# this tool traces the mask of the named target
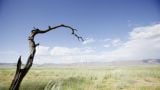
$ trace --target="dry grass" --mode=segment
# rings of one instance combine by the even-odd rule
[[[50,68],[32,68],[23,81],[20,90],[160,90],[160,66],[129,66],[123,67],[125,66],[121,66],[117,67],[99,67],[95,68],[87,67],[75,67],[57,68],[52,67]],[[8,88],[15,72],[15,69],[7,68],[1,68],[0,71],[0,90],[8,90]]]

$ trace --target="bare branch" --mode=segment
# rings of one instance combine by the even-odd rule
[[[78,40],[84,41],[84,39],[80,36],[75,33],[75,32],[79,31],[75,29],[70,26],[69,26],[62,24],[61,25],[53,26],[55,27],[48,26],[48,29],[44,30],[40,30],[40,29],[34,27],[34,29],[32,31],[33,34],[34,32],[33,37],[37,34],[42,34],[55,29],[62,27],[70,29],[72,32],[71,34],[75,36],[75,38],[76,36]]]
[[[26,65],[25,64],[24,68],[21,69],[21,63],[22,65],[21,59],[21,55],[18,60],[16,73],[13,80],[12,79],[12,83],[10,87],[10,90],[19,90],[19,85],[20,87],[21,81],[22,81],[24,77],[27,73],[31,67],[33,62],[36,51],[36,47],[40,44],[39,43],[35,43],[34,39],[37,34],[41,34],[46,33],[52,30],[54,30],[61,27],[67,28],[71,30],[72,31],[71,34],[75,36],[79,41],[84,41],[82,37],[76,34],[77,33],[74,33],[78,31],[70,26],[65,25],[61,24],[62,25],[53,26],[55,27],[48,26],[48,29],[44,30],[41,30],[37,28],[33,27],[34,28],[31,32],[30,36],[28,38],[30,50],[30,55],[28,57]]]

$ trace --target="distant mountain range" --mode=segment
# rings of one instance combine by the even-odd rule
[[[118,61],[104,62],[87,62],[75,63],[69,64],[67,65],[74,66],[115,66],[130,65],[160,65],[160,59],[146,59],[144,60],[118,60],[120,61],[116,60]]]
[[[147,59],[143,60],[118,60],[120,61],[116,60],[118,61],[104,62],[81,62],[77,63],[65,64],[59,64],[49,63],[38,65],[40,64],[34,64],[33,66],[41,67],[42,66],[55,66],[59,67],[64,66],[115,66],[130,65],[160,65],[160,59]],[[9,66],[7,67],[12,66],[16,66],[16,63],[0,63],[0,67],[6,67]]]

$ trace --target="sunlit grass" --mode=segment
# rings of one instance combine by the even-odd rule
[[[32,68],[25,78],[24,79],[20,88],[20,90],[160,90],[160,66],[120,66],[118,67],[96,67],[75,67],[57,68],[52,67],[50,68]],[[8,90],[10,84],[15,72],[15,69],[7,68],[1,68],[0,71],[0,90]]]

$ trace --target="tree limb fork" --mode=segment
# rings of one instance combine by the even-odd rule
[[[21,82],[31,67],[33,63],[34,57],[36,52],[36,48],[39,44],[40,43],[35,43],[34,39],[36,35],[41,34],[47,33],[48,32],[52,30],[54,30],[61,27],[67,28],[72,31],[71,34],[75,36],[79,41],[84,41],[84,39],[80,36],[75,33],[76,32],[78,31],[70,26],[64,25],[62,24],[60,25],[55,26],[51,27],[53,26],[48,26],[48,29],[44,30],[41,30],[37,28],[34,28],[31,32],[28,38],[29,43],[30,51],[27,61],[27,62],[23,68],[22,69],[21,65],[22,67],[21,56],[19,58],[17,63],[17,67],[16,72],[11,84],[10,89],[11,90],[19,90],[19,89]]]

